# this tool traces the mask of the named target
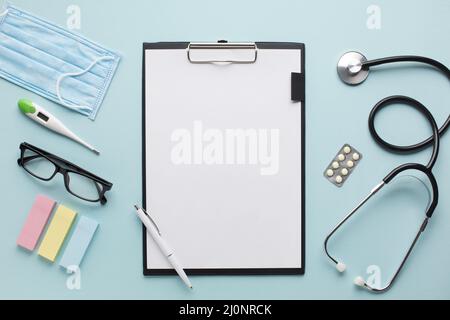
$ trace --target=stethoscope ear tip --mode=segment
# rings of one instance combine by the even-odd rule
[[[341,273],[345,272],[346,268],[347,268],[345,264],[341,262],[338,262],[336,265],[337,272],[338,270]]]
[[[366,283],[364,279],[361,277],[359,276],[354,279],[354,284],[359,287],[365,287]]]
[[[352,51],[344,54],[341,58],[338,63],[337,71],[340,78],[344,83],[351,85],[358,85],[365,81],[369,74],[369,70],[364,68],[363,67],[363,63],[367,62],[367,58],[362,54],[356,51]]]

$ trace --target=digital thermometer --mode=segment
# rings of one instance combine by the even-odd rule
[[[84,141],[76,135],[70,130],[66,127],[56,118],[51,114],[38,105],[29,100],[25,99],[21,99],[18,103],[19,108],[21,112],[31,119],[45,127],[82,145],[98,155],[100,154],[94,147]]]

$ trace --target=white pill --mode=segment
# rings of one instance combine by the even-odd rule
[[[345,146],[344,148],[344,152],[347,154],[348,154],[352,151],[350,147],[349,146]]]
[[[339,184],[341,184],[343,182],[343,178],[342,177],[338,175],[336,178],[336,182]]]
[[[353,159],[356,161],[358,161],[360,159],[360,155],[358,153],[354,153],[353,155]]]
[[[350,168],[353,168],[354,166],[354,162],[350,160],[347,162],[347,166]]]
[[[326,174],[328,177],[332,177],[334,175],[334,171],[332,169],[328,169],[326,173]]]
[[[332,168],[337,169],[339,168],[339,163],[335,161],[335,162],[332,163]]]
[[[344,176],[347,176],[349,173],[348,169],[345,168],[341,170],[341,174]]]
[[[339,162],[340,161],[344,161],[346,157],[345,156],[344,154],[339,154],[338,157]]]

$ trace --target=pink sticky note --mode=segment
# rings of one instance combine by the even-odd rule
[[[33,205],[23,228],[19,236],[17,241],[17,245],[26,249],[33,252],[46,225],[54,207],[56,202],[53,200],[41,195],[38,195]]]

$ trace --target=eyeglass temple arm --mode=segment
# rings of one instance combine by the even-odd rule
[[[392,278],[386,286],[382,288],[374,288],[367,284],[364,284],[364,287],[373,292],[378,293],[382,293],[387,291],[391,288],[395,281],[398,277],[401,271],[406,263],[420,237],[424,231],[425,231],[428,224],[428,222],[430,218],[426,217],[413,241],[406,254],[397,270]]]
[[[331,238],[340,227],[346,222],[368,201],[385,186],[386,183],[383,181],[376,186],[372,189],[368,196],[361,201],[340,223],[332,230],[326,238],[324,244],[325,252],[328,257],[335,263],[338,264],[339,262],[329,254],[328,249],[328,243]]]
[[[95,187],[96,185],[96,188],[98,192],[99,196],[101,196],[100,201],[102,205],[103,203],[103,205],[107,203],[107,199],[104,195],[103,193],[102,195],[103,190],[101,189],[100,188],[99,184],[94,181],[93,180]]]

